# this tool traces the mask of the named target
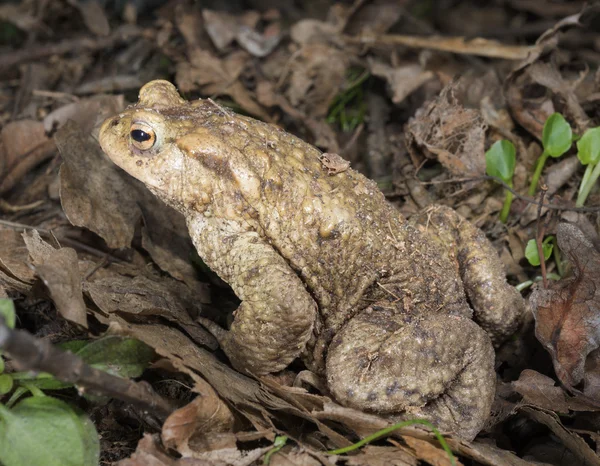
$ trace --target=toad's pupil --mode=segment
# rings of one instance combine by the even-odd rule
[[[143,142],[147,141],[151,139],[151,135],[148,133],[142,130],[138,129],[135,129],[131,131],[131,138],[137,142]]]

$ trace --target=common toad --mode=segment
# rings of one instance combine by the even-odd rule
[[[100,134],[101,147],[116,164],[144,183],[153,193],[184,215],[193,241],[204,262],[231,286],[241,301],[229,331],[203,319],[236,369],[259,375],[280,371],[300,356],[309,369],[325,376],[331,393],[341,404],[395,418],[427,418],[440,428],[470,440],[475,437],[487,419],[495,393],[494,344],[499,344],[516,330],[526,307],[519,293],[507,284],[499,257],[482,232],[448,208],[434,207],[408,222],[388,203],[374,182],[350,168],[330,172],[319,150],[277,127],[229,111],[209,100],[185,101],[168,81],[151,81],[140,90],[138,103],[104,122]]]

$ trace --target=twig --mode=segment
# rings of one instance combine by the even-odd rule
[[[469,39],[462,37],[424,36],[394,35],[384,35],[372,36],[365,35],[357,37],[351,36],[341,36],[347,43],[363,45],[398,45],[411,48],[422,48],[468,55],[476,55],[494,58],[500,58],[512,60],[522,60],[528,57],[530,53],[536,50],[537,46],[513,46],[503,44],[497,41],[480,38]]]
[[[163,420],[176,408],[167,401],[154,392],[151,386],[143,381],[139,383],[131,380],[115,376],[89,366],[79,357],[71,353],[63,351],[55,347],[47,340],[38,339],[27,332],[22,330],[12,330],[6,326],[4,318],[0,315],[0,349],[11,357],[13,364],[18,370],[50,373],[60,381],[77,385],[81,389],[94,393],[112,397],[137,406],[152,413]]]

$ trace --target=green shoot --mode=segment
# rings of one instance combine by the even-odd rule
[[[429,421],[422,419],[414,419],[412,420],[404,421],[385,428],[378,431],[349,446],[333,450],[327,451],[328,454],[333,455],[341,455],[358,449],[367,444],[391,433],[396,430],[413,425],[424,425],[430,428],[447,454],[451,463],[451,465],[456,466],[456,461],[452,452],[444,438],[441,434]]]
[[[331,104],[327,118],[327,123],[338,123],[344,132],[348,132],[353,130],[363,122],[366,111],[366,105],[363,87],[364,82],[370,77],[370,73],[366,70],[355,69],[350,70],[347,78],[349,82],[344,91],[337,95]]]
[[[543,281],[543,280],[542,276],[537,276],[532,280],[528,280],[519,284],[515,285],[515,288],[520,292],[528,288],[537,282]],[[561,279],[562,278],[559,274],[553,273],[547,273],[546,276],[547,279],[557,281]]]
[[[534,195],[544,166],[548,157],[558,158],[568,151],[572,145],[573,137],[572,130],[569,124],[560,113],[554,113],[545,122],[542,136],[543,152],[536,162],[535,169],[528,192],[530,196]]]
[[[516,151],[514,145],[509,140],[500,140],[493,144],[489,150],[485,153],[486,165],[486,173],[491,176],[497,177],[504,181],[511,189],[513,185],[513,178],[516,161]],[[512,202],[513,198],[513,193],[507,190],[503,207],[500,213],[500,222],[506,223]]]
[[[539,266],[541,262],[538,251],[537,244],[535,239],[530,239],[526,246],[525,252],[525,256],[528,260],[531,265],[535,266]],[[553,236],[548,236],[542,243],[542,249],[545,261],[549,259],[552,253],[554,244],[553,242],[554,238]]]
[[[577,156],[582,165],[586,165],[586,169],[580,185],[578,196],[576,202],[576,207],[583,207],[584,204],[592,188],[600,176],[600,126],[586,131],[583,135],[577,142],[577,147],[578,151]]]
[[[284,447],[287,442],[288,438],[287,436],[276,436],[273,445],[271,449],[267,451],[264,457],[263,462],[264,465],[269,465],[270,461],[272,455],[280,450]]]

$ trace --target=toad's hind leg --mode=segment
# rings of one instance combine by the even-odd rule
[[[525,302],[519,292],[506,282],[505,271],[497,252],[481,230],[470,223],[453,210],[443,206],[434,206],[410,219],[421,231],[427,234],[431,244],[437,245],[441,254],[448,256],[458,267],[465,291],[474,310],[474,320],[487,331],[495,345],[499,345],[517,330],[525,314]]]
[[[369,308],[350,320],[335,337],[329,348],[326,365],[328,385],[335,398],[344,405],[371,412],[393,414],[393,419],[427,419],[439,428],[470,440],[479,432],[488,418],[495,391],[494,353],[489,336],[470,319],[456,316],[407,317],[388,310],[376,310]]]

